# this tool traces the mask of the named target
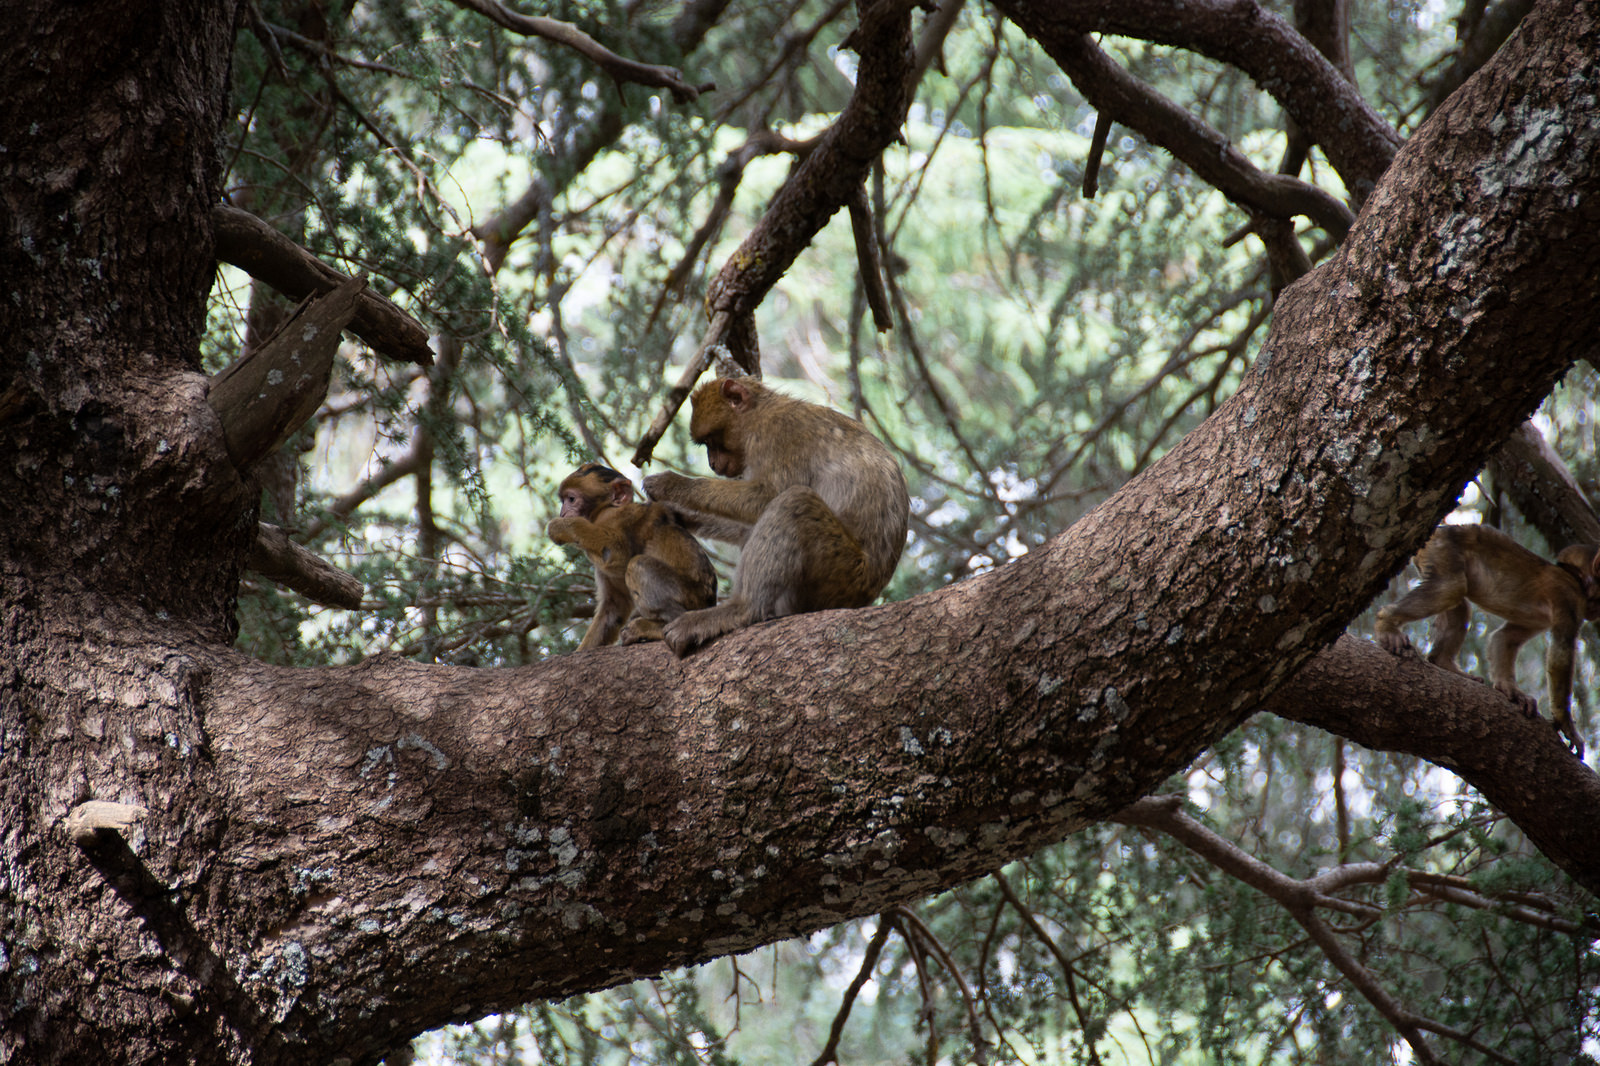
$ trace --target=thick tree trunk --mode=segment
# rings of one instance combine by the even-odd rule
[[[1600,125],[1595,122],[1600,35],[1595,4],[1547,5],[1404,151],[1369,201],[1342,254],[1283,294],[1271,340],[1239,394],[1155,467],[1046,548],[994,573],[900,605],[798,617],[735,634],[682,663],[657,646],[598,649],[522,670],[469,670],[382,659],[338,670],[271,669],[225,648],[232,589],[256,521],[192,362],[210,264],[204,237],[230,27],[228,11],[157,4],[137,11],[41,7],[35,36],[0,43],[11,64],[49,87],[1,115],[0,191],[10,212],[3,259],[0,491],[12,506],[0,530],[0,944],[0,1060],[54,1062],[370,1062],[419,1029],[541,996],[564,995],[802,932],[955,884],[1055,840],[1153,790],[1295,675],[1396,570],[1500,438],[1521,422],[1600,328]],[[1523,770],[1498,758],[1505,737],[1559,751],[1529,723],[1437,752],[1486,776]],[[64,825],[88,799],[145,807],[134,829],[75,844]],[[1591,888],[1600,887],[1596,842],[1577,832],[1561,838],[1558,858]],[[1554,805],[1506,790],[1531,824]],[[1397,687],[1407,670],[1383,658]]]
[[[247,1055],[246,1042],[224,1026],[196,1022],[216,1010],[209,996],[186,1007],[184,987],[209,981],[182,976],[174,954],[135,914],[135,901],[95,871],[60,829],[66,811],[89,798],[142,805],[154,812],[160,847],[133,833],[147,876],[174,890],[189,922],[215,929],[189,890],[206,883],[209,862],[230,816],[199,713],[196,661],[179,651],[185,644],[211,648],[229,639],[241,556],[256,534],[250,493],[227,457],[198,363],[198,341],[213,275],[208,218],[217,196],[217,137],[225,112],[234,26],[232,4],[9,4],[0,49],[0,472],[0,864],[0,1062],[181,1062]]]

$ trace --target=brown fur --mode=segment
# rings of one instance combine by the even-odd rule
[[[673,512],[661,504],[634,503],[632,482],[618,472],[597,463],[587,463],[572,473],[560,484],[561,516],[547,524],[547,535],[556,543],[576,543],[585,551],[595,569],[597,608],[579,650],[611,643],[619,637],[623,645],[662,639],[663,626],[689,610],[709,607],[716,602],[716,576],[705,551]]]
[[[1478,525],[1445,525],[1438,528],[1414,560],[1422,575],[1421,583],[1400,600],[1379,610],[1375,626],[1380,644],[1392,653],[1403,654],[1411,645],[1399,628],[1409,622],[1437,615],[1428,661],[1442,668],[1463,674],[1454,658],[1465,640],[1469,601],[1506,621],[1491,637],[1488,650],[1490,681],[1531,716],[1537,714],[1537,702],[1515,685],[1515,658],[1524,642],[1549,629],[1546,669],[1549,708],[1554,724],[1581,759],[1584,747],[1571,718],[1570,700],[1575,642],[1584,621],[1600,619],[1600,550],[1589,544],[1564,548],[1552,564],[1494,528]]]
[[[705,446],[712,470],[728,480],[687,478],[673,473],[654,474],[644,480],[646,494],[679,510],[696,533],[743,547],[728,600],[718,607],[688,613],[666,626],[666,643],[680,657],[736,628],[795,613],[867,605],[885,588],[904,549],[910,502],[902,473],[889,450],[858,422],[839,412],[778,393],[751,377],[709,381],[693,393],[690,432],[695,443]]]

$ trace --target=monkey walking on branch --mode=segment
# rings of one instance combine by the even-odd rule
[[[665,626],[665,643],[680,657],[728,632],[761,621],[803,612],[865,606],[886,586],[905,546],[910,500],[901,470],[888,448],[856,420],[834,410],[774,392],[755,378],[735,377],[706,382],[692,394],[691,438],[705,449],[712,470],[726,480],[691,478],[668,472],[644,478],[645,494],[676,509],[696,533],[743,547],[727,601],[716,607],[688,612]]]
[[[561,516],[547,524],[547,535],[557,543],[576,543],[585,551],[595,570],[597,608],[579,650],[612,643],[620,633],[622,645],[661,639],[664,625],[689,610],[711,607],[716,601],[716,576],[708,556],[676,514],[663,505],[635,503],[630,479],[611,468],[592,462],[579,467],[559,484]]]
[[[1515,683],[1515,658],[1524,642],[1549,629],[1546,659],[1547,699],[1553,723],[1580,759],[1585,748],[1571,717],[1570,700],[1576,638],[1584,621],[1600,619],[1600,550],[1592,545],[1573,545],[1562,550],[1552,564],[1494,528],[1480,525],[1441,525],[1413,560],[1423,575],[1421,583],[1395,603],[1379,609],[1375,627],[1380,644],[1393,654],[1404,654],[1411,646],[1400,626],[1437,614],[1428,662],[1465,676],[1455,658],[1465,639],[1470,602],[1506,621],[1489,639],[1488,656],[1491,683],[1531,716],[1537,716],[1537,701],[1520,690]]]

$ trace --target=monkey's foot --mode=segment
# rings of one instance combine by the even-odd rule
[[[1528,717],[1539,717],[1536,698],[1532,697],[1518,689],[1514,684],[1504,683],[1493,686],[1504,695]]]
[[[682,658],[726,633],[750,624],[749,609],[739,601],[732,600],[715,607],[687,612],[667,624],[664,630],[664,640],[676,656]]]
[[[1562,738],[1568,749],[1582,762],[1585,752],[1585,746],[1573,723],[1570,720],[1566,722],[1551,722],[1552,726]]]
[[[635,619],[630,621],[623,629],[618,643],[625,646],[639,643],[661,641],[663,637],[663,630],[660,622],[653,619]]]

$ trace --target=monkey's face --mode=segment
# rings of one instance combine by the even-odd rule
[[[580,467],[561,482],[558,491],[562,517],[581,517],[593,521],[598,513],[613,505],[618,506],[631,502],[633,490],[631,481],[618,472],[600,464],[590,462]]]
[[[561,506],[560,511],[561,517],[581,517],[588,518],[594,509],[593,502],[586,497],[581,491],[574,487],[560,490],[559,497]]]
[[[708,463],[714,472],[722,477],[735,478],[740,477],[745,469],[742,455],[722,447],[719,441],[714,443],[709,441],[705,443]]]
[[[708,463],[717,475],[735,479],[743,474],[745,465],[741,420],[747,417],[747,412],[732,405],[717,387],[719,383],[713,382],[704,386],[693,395],[690,431],[692,441],[706,449]]]
[[[736,478],[744,472],[744,454],[736,435],[731,435],[723,425],[701,417],[703,409],[697,408],[691,427],[693,441],[706,449],[708,463],[714,472],[722,477]]]

